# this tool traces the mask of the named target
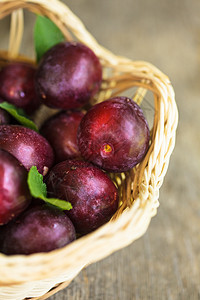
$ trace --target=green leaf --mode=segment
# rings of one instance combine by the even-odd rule
[[[72,207],[71,203],[67,201],[59,199],[53,198],[47,198],[47,190],[46,185],[43,181],[43,177],[38,171],[36,166],[32,166],[28,173],[28,178],[27,180],[29,188],[31,194],[34,198],[38,198],[44,201],[49,204],[53,205],[62,210],[70,210]]]
[[[37,63],[39,61],[46,51],[58,43],[64,41],[64,37],[62,33],[58,27],[49,19],[46,17],[38,15],[36,19],[35,25],[34,28],[34,40]]]
[[[46,198],[47,192],[46,185],[43,181],[43,177],[38,171],[36,166],[32,166],[28,173],[28,183],[31,194],[33,197],[43,199],[45,196]]]
[[[67,201],[54,198],[44,198],[46,199],[42,199],[46,202],[52,205],[56,206],[61,209],[64,210],[68,210],[72,209],[72,207],[71,203]]]
[[[1,104],[0,102],[0,107],[5,110],[17,120],[18,122],[24,126],[34,130],[38,132],[38,129],[36,125],[33,121],[28,118],[23,110],[23,109],[18,108],[14,106],[14,105],[7,102],[2,102]]]

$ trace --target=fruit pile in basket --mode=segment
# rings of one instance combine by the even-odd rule
[[[0,252],[7,254],[27,254],[50,251],[64,246],[83,235],[90,233],[110,220],[120,205],[117,187],[109,177],[109,173],[116,172],[126,172],[142,161],[149,147],[150,139],[149,127],[141,109],[133,100],[125,96],[117,96],[91,106],[90,101],[99,91],[102,81],[102,69],[100,61],[91,49],[81,43],[60,41],[41,52],[41,41],[37,52],[38,62],[36,66],[21,62],[10,62],[0,69],[0,208]],[[45,120],[39,130],[31,119],[32,114],[39,109],[41,105],[57,110],[55,114]]]

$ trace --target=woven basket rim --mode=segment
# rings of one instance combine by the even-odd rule
[[[71,11],[65,4],[57,0],[20,0],[16,1],[8,0],[2,0],[0,6],[0,19],[8,15],[13,11],[21,8],[30,10],[32,12],[40,12],[55,20],[60,17],[58,26],[63,30],[67,26],[80,41],[86,43],[97,55],[101,60],[103,65],[123,73],[130,75],[130,79],[139,87],[151,90],[155,93],[155,102],[158,114],[156,122],[157,126],[154,130],[155,142],[149,152],[148,161],[145,162],[146,166],[142,167],[138,176],[144,178],[140,187],[138,195],[134,200],[134,204],[129,208],[125,209],[121,215],[101,227],[94,232],[78,239],[72,243],[60,249],[55,250],[48,253],[39,253],[28,255],[19,255],[7,256],[0,253],[0,261],[2,273],[0,277],[0,287],[14,285],[19,285],[31,281],[44,279],[50,276],[46,273],[51,273],[50,277],[63,273],[67,269],[69,274],[74,269],[78,272],[84,267],[103,258],[120,249],[128,245],[144,234],[147,229],[151,219],[156,213],[158,205],[159,189],[161,186],[168,167],[170,157],[175,145],[176,130],[178,122],[178,112],[175,100],[174,90],[168,77],[152,64],[144,61],[133,61],[127,58],[115,55],[103,47],[92,37],[83,24]],[[74,267],[71,266],[71,262],[67,261],[68,257],[72,257],[74,253],[78,253],[74,262]],[[103,247],[103,243],[106,239],[106,247]],[[48,265],[48,272],[43,269]],[[15,276],[14,272],[18,269],[19,271]],[[26,271],[31,269],[31,275]],[[146,188],[146,181],[150,182]],[[64,31],[65,36],[69,33]],[[159,147],[154,149],[155,145]],[[154,174],[150,173],[154,170]]]

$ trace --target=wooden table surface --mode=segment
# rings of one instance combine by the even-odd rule
[[[64,1],[82,20],[88,29],[102,45],[117,54],[125,56],[135,60],[145,60],[154,64],[170,77],[175,90],[179,113],[179,125],[177,133],[176,147],[171,159],[167,175],[160,191],[160,205],[157,215],[153,218],[145,235],[129,246],[119,251],[99,262],[93,264],[82,271],[71,283],[68,287],[49,298],[51,300],[179,300],[195,300],[200,299],[200,194],[199,190],[200,178],[200,123],[199,119],[200,107],[200,0],[170,0],[166,1],[154,0],[149,1],[141,0],[112,0],[79,0],[73,1]],[[29,45],[29,34],[23,43]],[[26,51],[31,50],[25,47]]]

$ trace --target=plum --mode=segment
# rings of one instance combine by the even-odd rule
[[[13,62],[3,67],[0,72],[0,96],[6,101],[13,104],[18,107],[23,109],[27,114],[31,114],[37,109],[38,109],[41,103],[39,98],[36,93],[35,88],[35,76],[36,68],[32,65],[27,63],[17,62]]]
[[[76,239],[76,233],[73,225],[71,221],[64,212],[57,208],[44,204],[45,205],[40,205],[29,208],[25,211],[17,218],[6,225],[3,231],[1,251],[6,254],[10,255],[17,254],[29,254],[41,252],[47,252],[63,247]]]
[[[148,124],[141,109],[132,99],[125,97],[115,97],[95,105],[85,114],[80,123],[78,131],[78,147],[83,158],[93,163],[106,171],[115,172],[121,172],[128,171],[142,160],[148,149],[149,145],[150,136]]]
[[[81,107],[87,103],[99,90],[102,79],[102,68],[98,58],[91,49],[81,43],[71,42],[62,42],[54,46],[45,53],[38,67],[36,74],[36,90],[41,99],[42,103],[50,107],[61,109],[71,109]]]
[[[25,167],[28,171],[32,166],[36,166],[38,170],[42,175],[46,175],[49,169],[53,164],[54,158],[54,154],[52,148],[46,139],[41,135],[35,131],[31,129],[24,127],[20,125],[0,125],[0,148],[5,150],[9,152],[19,160]]]
[[[55,162],[59,162],[68,159],[76,158],[80,157],[80,155],[77,143],[77,130],[81,120],[84,115],[81,111],[62,111],[53,116],[45,121],[40,129],[40,133],[48,140],[54,151],[55,155]]]
[[[0,125],[9,124],[11,124],[12,120],[11,116],[7,111],[2,108],[0,108]],[[5,100],[0,97],[0,103],[4,102]]]
[[[70,201],[73,208],[66,212],[66,213],[72,221],[78,234],[86,234],[96,229],[110,220],[110,219],[116,211],[118,207],[118,190],[107,174],[97,167],[87,162],[76,160],[67,160],[59,163],[53,167],[47,176],[46,180],[48,195],[52,196]]]
[[[6,224],[12,219],[20,214],[29,205],[31,201],[31,197],[27,183],[27,171],[20,163],[15,157],[6,151],[0,149],[0,225]]]
[[[7,113],[4,109],[0,108],[0,125],[10,124],[9,123],[11,122],[11,118],[9,114],[10,113]]]

